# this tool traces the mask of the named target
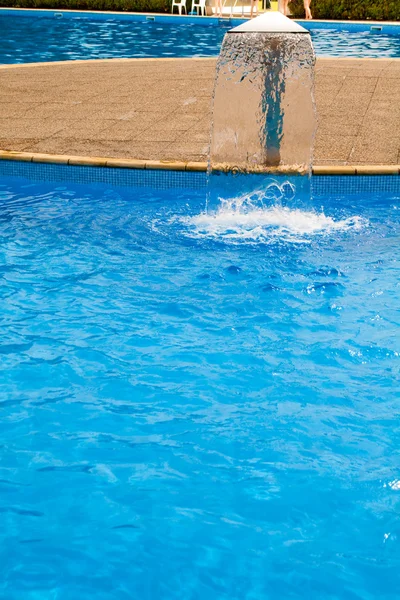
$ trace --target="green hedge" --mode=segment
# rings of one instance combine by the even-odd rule
[[[61,10],[61,9],[82,10],[117,11],[128,12],[152,12],[163,13],[171,11],[171,0],[0,0],[0,7],[29,8],[41,8]]]
[[[400,21],[400,0],[312,0],[311,6],[314,19],[359,20],[381,20]],[[295,17],[304,17],[303,0],[293,0],[290,5],[290,10]]]

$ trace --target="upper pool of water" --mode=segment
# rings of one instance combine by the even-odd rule
[[[171,57],[218,56],[224,33],[238,22],[219,23],[216,19],[214,24],[201,25],[201,19],[192,23],[157,17],[155,21],[138,20],[127,16],[125,19],[108,15],[102,18],[94,18],[81,13],[67,18],[59,18],[38,13],[34,16],[12,15],[0,12],[0,63],[18,63],[86,59],[144,57]],[[314,23],[311,31],[317,55],[364,57],[400,57],[400,26],[398,35],[389,35],[383,32],[377,32],[350,30],[346,24],[334,24],[328,29]]]
[[[290,185],[271,186],[262,197],[251,195],[247,219],[230,200],[213,218],[204,215],[205,192],[189,190],[164,191],[67,184],[40,184],[22,179],[0,179],[0,494],[0,597],[7,599],[188,600],[342,599],[394,599],[398,596],[400,525],[399,409],[400,197],[392,195],[327,196],[312,203],[307,195],[293,197]]]

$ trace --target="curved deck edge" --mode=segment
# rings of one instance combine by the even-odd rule
[[[125,159],[119,159],[103,157],[95,157],[64,155],[54,155],[50,154],[17,152],[0,150],[0,160],[14,161],[36,163],[59,164],[74,166],[84,166],[101,168],[118,168],[150,170],[185,171],[206,172],[208,166],[207,162],[182,161],[168,161]],[[328,165],[321,166],[315,165],[312,170],[313,175],[348,175],[352,176],[357,175],[400,175],[400,165],[348,165],[344,166]],[[281,174],[287,173],[292,175],[294,171],[289,171],[280,170]]]

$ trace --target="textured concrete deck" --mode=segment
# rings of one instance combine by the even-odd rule
[[[0,67],[0,149],[51,154],[166,160],[204,161],[207,155],[211,114],[211,99],[215,69],[215,59],[155,59],[145,60],[93,61]],[[400,60],[318,59],[316,73],[316,95],[319,120],[314,163],[321,165],[400,164]]]

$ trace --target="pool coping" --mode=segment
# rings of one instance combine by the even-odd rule
[[[184,61],[215,61],[218,56],[197,57],[157,57],[113,58],[103,59],[105,58],[75,60],[23,63],[0,64],[0,70],[17,69],[70,65],[88,64],[111,63],[111,64],[133,62],[172,62],[177,60]],[[377,62],[400,62],[400,57],[386,57],[370,58],[344,57],[334,57],[335,60],[346,62],[356,61],[357,62],[368,62],[372,61]],[[327,56],[318,56],[317,58],[319,63],[326,61],[331,61],[333,57]]]
[[[154,57],[146,58],[148,57],[128,58],[111,58],[105,59],[101,58],[95,59],[68,60],[62,61],[54,61],[44,62],[26,63],[0,64],[0,70],[16,68],[44,67],[51,66],[73,65],[86,64],[113,63],[122,63],[135,61],[140,62],[157,62],[161,61],[168,62],[172,62],[177,60],[188,61],[203,61],[207,60],[211,61],[215,61],[217,55],[213,56],[201,57]],[[390,59],[391,60],[400,60],[400,58],[396,59]],[[377,60],[388,60],[388,59],[378,59]],[[355,59],[359,61],[364,59]]]
[[[208,168],[208,162],[183,161],[143,160],[65,155],[56,155],[40,153],[29,153],[0,150],[0,160],[36,163],[59,164],[73,166],[84,166],[102,168],[120,168],[138,170],[154,170],[200,172],[206,172]],[[348,165],[344,166],[328,165],[315,165],[312,169],[312,175],[347,175],[351,176],[358,175],[400,175],[400,165]],[[292,170],[282,170],[278,173],[285,174],[295,174]],[[275,173],[278,171],[267,169],[263,172]]]

